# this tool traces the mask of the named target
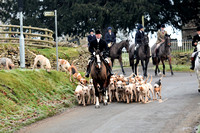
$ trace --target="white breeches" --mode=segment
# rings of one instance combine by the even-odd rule
[[[198,51],[194,52],[193,52],[191,57],[194,57],[197,52]]]

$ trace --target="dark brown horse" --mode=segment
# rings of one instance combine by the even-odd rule
[[[119,62],[123,73],[125,76],[125,72],[123,68],[122,57],[122,49],[125,47],[128,53],[129,47],[129,41],[127,40],[123,40],[125,41],[122,41],[118,43],[113,44],[113,45],[110,49],[110,54],[109,55],[111,59],[112,65],[113,67],[114,60],[117,59],[118,59]]]
[[[157,50],[156,52],[155,49],[157,45],[158,44],[154,44],[151,49],[152,53],[152,56],[153,64],[156,65],[155,71],[155,75],[157,75],[157,73],[160,73],[159,67],[158,66],[161,60],[163,67],[163,75],[165,75],[165,66],[164,61],[166,60],[170,61],[169,62],[171,73],[172,76],[173,74],[173,72],[171,62],[171,47],[170,49],[171,44],[171,40],[170,35],[165,34],[167,35],[165,35],[165,40],[164,42],[160,44],[160,46]],[[157,51],[157,56],[155,56],[156,54]]]
[[[105,105],[109,104],[107,102],[108,97],[107,94],[107,88],[110,82],[110,78],[111,76],[106,67],[105,64],[104,60],[99,50],[97,50],[95,55],[95,59],[91,67],[91,76],[93,80],[93,84],[95,89],[96,103],[95,108],[100,108],[99,101],[99,91],[101,91],[103,95],[103,97],[104,105]],[[98,84],[100,87],[100,89],[98,89]]]
[[[143,69],[143,73],[144,77],[147,77],[147,69],[149,61],[150,55],[149,40],[148,35],[144,35],[143,39],[142,37],[142,42],[139,47],[138,49],[136,61],[135,65],[134,63],[134,56],[135,48],[135,44],[132,44],[129,49],[129,59],[130,65],[132,68],[133,74],[134,72],[137,76],[137,67],[139,63],[140,59],[141,60],[141,64]]]

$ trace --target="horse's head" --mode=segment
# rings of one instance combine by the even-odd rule
[[[126,49],[126,50],[128,53],[129,49],[130,44],[128,38],[123,44],[123,45]]]
[[[102,65],[101,60],[101,55],[102,57],[100,50],[96,50],[95,53],[95,66],[97,69],[101,69]]]
[[[170,36],[172,35],[165,34],[165,46],[166,46],[170,47],[171,45],[171,40]]]
[[[142,39],[142,44],[147,45],[149,44],[149,38],[147,34],[145,34]]]

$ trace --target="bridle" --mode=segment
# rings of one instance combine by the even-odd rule
[[[100,70],[102,66],[101,56],[99,52],[96,52],[95,57],[95,67]]]
[[[171,47],[170,35],[166,35],[165,38],[165,47]]]

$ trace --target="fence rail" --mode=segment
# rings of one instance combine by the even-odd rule
[[[25,37],[25,45],[35,46],[42,47],[52,47],[54,43],[54,41],[52,35],[53,35],[53,31],[48,29],[41,28],[28,26],[23,26],[23,33]],[[20,28],[20,26],[16,25],[0,25],[0,42],[5,43],[19,44]]]
[[[176,41],[171,41],[171,46],[172,52],[182,52],[191,53],[193,51],[194,47],[192,45],[192,40],[180,40]],[[179,44],[181,45],[178,45]]]

